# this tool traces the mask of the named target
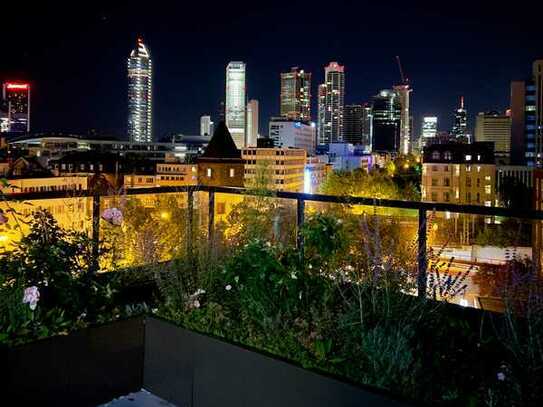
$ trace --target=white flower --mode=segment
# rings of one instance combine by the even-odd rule
[[[230,291],[232,288],[233,287],[229,284],[225,286],[225,289],[228,291]]]
[[[505,379],[505,374],[502,372],[498,372],[497,375],[497,379],[500,381],[504,381]]]
[[[239,276],[235,276],[234,279],[234,280],[237,284],[239,281]]]
[[[342,219],[337,219],[337,224],[342,224],[343,220],[342,222]]]
[[[355,270],[354,269],[354,267],[352,265],[348,265],[344,268],[349,271]]]
[[[198,300],[194,300],[192,305],[193,305],[194,308],[199,308],[200,306],[200,302]]]
[[[291,279],[297,279],[297,277],[295,273],[293,271],[291,274]]]
[[[312,267],[312,264],[309,264],[308,267],[310,269],[312,269],[313,265]]]
[[[40,294],[38,289],[36,286],[32,286],[25,289],[22,303],[28,303],[31,310],[35,310],[36,307],[40,297]]]
[[[267,247],[271,247],[271,242],[269,241],[267,241],[266,244]]]

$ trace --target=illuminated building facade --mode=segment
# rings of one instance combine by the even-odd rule
[[[527,165],[533,167],[543,167],[543,60],[537,60],[533,63],[532,72],[532,77],[524,81],[512,81],[511,87],[511,163],[519,165]]]
[[[469,144],[460,143],[436,144],[425,147],[423,151],[421,192],[423,201],[473,205],[495,206],[496,198],[496,168],[492,143],[476,143]]]
[[[410,94],[412,90],[408,84],[403,84],[394,86],[394,90],[398,95],[401,108],[400,119],[400,152],[403,154],[408,154],[411,150],[411,127],[410,104]]]
[[[496,160],[501,164],[505,164],[509,163],[511,148],[511,116],[494,111],[491,112],[479,113],[476,118],[475,137],[476,142],[494,142],[494,151]]]
[[[340,65],[336,62],[331,62],[325,69],[325,83],[323,88],[319,87],[319,128],[320,130],[318,144],[326,144],[339,142],[343,142],[344,111],[345,79],[344,66]],[[321,92],[322,91],[323,102],[321,106]]]
[[[422,122],[422,132],[420,142],[421,148],[422,148],[430,144],[433,144],[436,138],[437,134],[438,122],[438,118],[434,116],[424,116]]]
[[[289,119],[307,121],[311,121],[311,73],[306,72],[294,66],[289,73],[281,73],[280,115]]]
[[[164,187],[171,186],[181,186],[196,185],[197,181],[197,166],[193,164],[167,163],[156,164],[156,170],[155,174],[132,174],[124,175],[124,187],[127,188]]]
[[[234,61],[228,64],[226,68],[226,87],[225,110],[225,117],[226,125],[238,149],[243,148],[246,144],[246,66],[244,62]]]
[[[128,134],[130,142],[145,143],[153,142],[152,125],[152,63],[149,51],[141,38],[138,38],[136,48],[132,50],[128,59]]]
[[[213,133],[214,122],[211,120],[211,116],[207,115],[203,115],[200,119],[200,135],[203,136],[211,136]]]
[[[278,117],[276,118],[271,118],[269,125],[269,138],[273,140],[275,147],[290,147],[303,149],[310,155],[314,155],[316,148],[316,127],[314,122],[305,122],[297,120],[289,120],[282,117]]]
[[[318,193],[321,185],[325,179],[327,174],[329,165],[322,157],[312,156],[314,157],[308,156],[306,162],[304,173],[304,187],[303,192],[312,194]]]
[[[399,94],[393,90],[382,90],[379,94],[373,97],[372,104],[373,126],[372,151],[382,153],[397,153],[401,152],[401,106]]]
[[[270,183],[269,188],[284,191],[299,192],[303,192],[304,188],[304,170],[306,163],[306,150],[295,148],[268,148],[258,147],[256,148],[247,148],[242,150],[242,156],[245,167],[244,172],[245,186],[249,187],[253,185],[255,179],[259,171],[263,171],[266,175],[262,178],[268,178]]]
[[[259,104],[258,100],[253,100],[248,101],[247,108],[247,146],[256,146],[259,133]]]
[[[324,130],[326,102],[326,84],[320,84],[318,88],[318,105],[317,136],[317,140],[319,144],[324,144],[320,141],[324,139]]]
[[[21,82],[5,82],[2,87],[2,91],[3,103],[5,107],[5,111],[0,119],[0,132],[22,133],[26,133],[30,132],[30,84]]]
[[[465,141],[467,137],[467,112],[464,105],[464,99],[463,95],[460,99],[460,103],[459,107],[455,110],[453,127],[451,131],[451,135],[457,139],[460,139],[461,141]]]

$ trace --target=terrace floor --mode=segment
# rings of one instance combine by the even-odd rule
[[[170,403],[158,397],[144,389],[143,389],[138,392],[128,394],[128,395],[117,398],[107,403],[99,405],[98,407],[176,407],[176,405]]]

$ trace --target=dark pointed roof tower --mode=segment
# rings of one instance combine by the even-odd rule
[[[220,121],[212,137],[206,148],[205,152],[198,158],[198,161],[217,162],[227,161],[230,162],[242,162],[241,151],[237,148],[233,139],[224,121]]]

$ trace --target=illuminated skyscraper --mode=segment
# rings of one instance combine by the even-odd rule
[[[211,116],[207,115],[203,115],[200,119],[200,135],[203,136],[212,136],[213,134],[214,128],[214,124],[212,120],[211,121]]]
[[[454,124],[451,133],[452,136],[458,139],[458,138],[465,139],[467,136],[467,112],[464,106],[464,99],[463,95],[460,99],[460,105],[458,109],[456,109],[454,117]]]
[[[141,38],[138,38],[136,48],[132,50],[128,59],[128,134],[130,142],[153,142],[152,125],[152,63],[148,49]]]
[[[2,121],[0,130],[2,131],[18,133],[25,133],[30,131],[30,84],[19,82],[7,82],[3,84],[2,93],[5,109],[5,115]]]
[[[311,73],[306,72],[294,66],[289,73],[281,73],[280,115],[290,119],[306,121],[311,121]]]
[[[317,138],[319,145],[324,143],[320,141],[324,139],[324,130],[325,116],[326,88],[326,84],[320,84],[318,88],[318,109],[317,134]]]
[[[319,105],[321,101],[321,88],[324,92],[323,118],[319,117],[319,130],[321,130],[319,136],[319,144],[338,143],[343,142],[343,119],[344,109],[345,81],[344,66],[340,65],[336,62],[331,62],[325,69],[325,88],[319,87]],[[319,110],[319,116],[321,115],[321,110]]]
[[[424,116],[422,124],[422,134],[420,142],[421,142],[421,147],[423,147],[433,143],[434,139],[436,138],[437,132],[438,118],[434,116]]]
[[[247,146],[256,146],[259,132],[259,104],[258,100],[253,99],[248,102],[247,107]]]
[[[373,125],[372,150],[376,152],[397,153],[401,152],[400,126],[401,122],[401,106],[399,94],[393,90],[382,90],[379,94],[373,97],[372,105]]]
[[[394,89],[398,94],[401,107],[400,122],[400,144],[401,142],[400,152],[403,154],[407,154],[411,151],[410,140],[411,121],[410,118],[410,94],[412,91],[408,83],[394,86]]]
[[[225,110],[225,115],[226,125],[238,149],[246,147],[246,66],[244,62],[234,61],[228,64],[226,68],[226,87]]]

